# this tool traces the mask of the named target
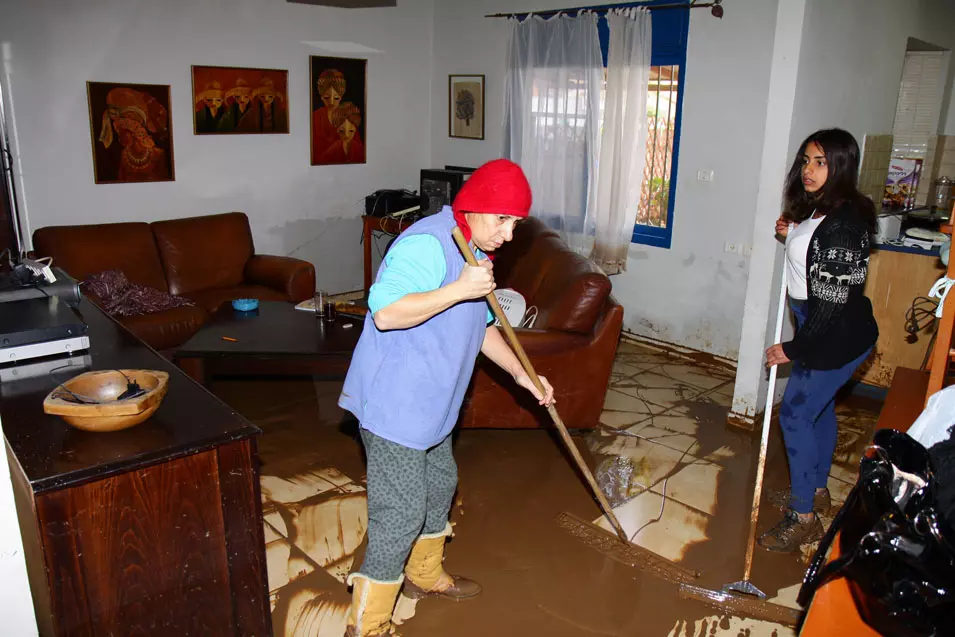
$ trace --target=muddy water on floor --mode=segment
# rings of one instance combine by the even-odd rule
[[[404,635],[554,635],[721,636],[742,634],[783,637],[793,633],[740,618],[725,617],[701,603],[679,599],[676,587],[619,563],[583,545],[558,527],[554,516],[564,510],[591,521],[601,512],[555,435],[545,431],[466,431],[456,434],[455,449],[461,484],[452,515],[455,534],[448,547],[446,569],[477,579],[485,587],[482,597],[459,604],[429,599],[421,601],[401,630]],[[305,489],[327,468],[333,468],[351,482],[300,501],[270,504],[278,531],[271,535],[276,558],[269,561],[276,635],[341,636],[348,602],[342,565],[360,566],[365,544],[350,540],[363,523],[348,504],[362,488],[365,467],[354,424],[335,405],[339,385],[307,381],[232,381],[213,388],[230,404],[262,427],[264,433],[259,445],[263,472],[269,484]],[[687,547],[680,561],[701,571],[700,585],[715,588],[741,577],[758,443],[756,436],[725,427],[726,399],[714,390],[684,401],[677,407],[699,424],[693,454],[720,463],[714,506],[703,532],[704,539]],[[797,558],[758,551],[752,580],[769,595],[800,580],[803,570]],[[773,438],[766,483],[784,488],[788,481],[781,443]],[[344,512],[329,524],[334,532],[304,527],[310,519],[328,521],[325,512],[332,502]],[[589,434],[577,437],[578,446],[594,467],[598,459],[587,451]],[[272,577],[273,564],[287,559],[289,577]],[[769,526],[778,514],[764,506],[760,526]]]

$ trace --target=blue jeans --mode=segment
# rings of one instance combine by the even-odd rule
[[[811,512],[815,489],[826,488],[837,439],[837,425],[834,401],[836,393],[852,376],[855,371],[870,354],[872,348],[840,368],[828,370],[807,369],[798,362],[794,363],[780,409],[779,416],[789,464],[791,484],[790,506],[796,511],[803,514]],[[797,330],[803,325],[808,317],[808,303],[790,298],[790,304],[795,317]]]

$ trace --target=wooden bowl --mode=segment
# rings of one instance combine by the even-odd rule
[[[124,369],[85,372],[66,381],[49,393],[43,403],[44,413],[61,416],[71,425],[84,431],[103,432],[116,431],[134,426],[149,418],[158,408],[167,392],[168,373],[161,371]],[[130,398],[118,399],[127,389],[127,378],[137,383],[146,393]],[[77,402],[70,392],[84,399],[97,402]]]

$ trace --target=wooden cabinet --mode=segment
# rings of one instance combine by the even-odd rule
[[[0,385],[0,410],[40,635],[48,636],[149,635],[267,636],[271,634],[256,444],[259,430],[84,301],[82,314],[90,327],[90,369],[143,368],[170,372],[169,392],[153,417],[132,429],[104,434],[74,430],[61,419],[42,413],[42,398],[57,384],[49,373]],[[68,370],[55,373],[60,381],[71,376]]]
[[[916,342],[910,342],[909,334],[905,331],[906,313],[917,296],[926,296],[934,283],[946,272],[937,255],[931,255],[923,251],[907,252],[875,248],[871,254],[865,293],[872,302],[874,313],[879,329],[879,335],[874,354],[860,370],[859,378],[864,383],[887,388],[897,367],[919,369],[925,359],[934,328],[919,332]]]

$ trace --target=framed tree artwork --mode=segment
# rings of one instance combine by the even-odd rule
[[[194,133],[198,135],[245,134],[289,134],[288,106],[288,70],[204,66],[192,66],[192,72]]]
[[[170,85],[153,85],[121,83],[87,82],[94,176],[94,183],[99,184],[169,181],[175,180],[170,107]]]
[[[311,165],[366,164],[366,124],[367,94],[366,90],[367,60],[347,58],[310,56],[311,131]]]
[[[449,137],[484,140],[485,108],[485,75],[449,75]]]

